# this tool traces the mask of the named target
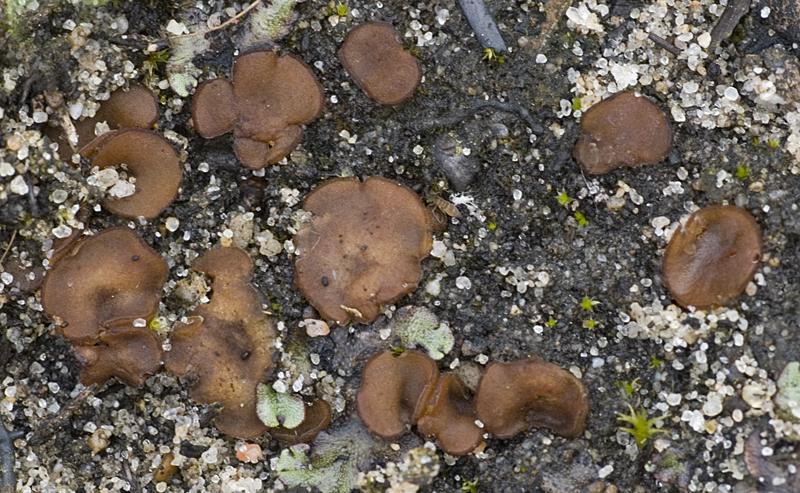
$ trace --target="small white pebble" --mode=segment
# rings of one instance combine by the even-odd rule
[[[613,466],[609,464],[605,466],[598,471],[598,476],[601,480],[609,476],[614,470]]]
[[[472,284],[469,278],[464,276],[460,276],[456,278],[456,287],[460,289],[464,289],[467,290],[471,288]]]

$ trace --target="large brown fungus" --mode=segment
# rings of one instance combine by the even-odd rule
[[[264,380],[267,371],[272,365],[271,353],[274,345],[274,328],[262,308],[262,296],[250,283],[253,265],[249,255],[242,250],[234,247],[212,249],[194,262],[193,269],[205,273],[213,279],[211,300],[192,311],[186,321],[178,324],[170,339],[172,347],[165,357],[165,367],[176,375],[191,378],[190,396],[197,402],[206,403],[223,402],[223,408],[215,422],[220,431],[230,436],[247,439],[258,437],[267,430],[256,413],[256,390],[258,383]]]
[[[134,324],[139,319],[148,321],[155,316],[161,297],[161,290],[166,281],[168,269],[165,260],[135,233],[126,227],[108,228],[96,236],[85,236],[78,240],[67,255],[46,275],[42,291],[42,303],[46,312],[55,318],[58,333],[76,343],[91,343],[97,340],[103,330],[113,326]]]
[[[414,425],[425,410],[427,400],[436,386],[438,378],[438,369],[435,361],[426,354],[417,350],[407,350],[398,356],[393,355],[391,351],[384,351],[374,356],[366,363],[362,372],[362,384],[357,396],[357,411],[366,428],[376,435],[388,439],[396,439],[404,434],[407,426]]]
[[[663,259],[662,268],[665,284],[670,293],[681,306],[702,308],[722,305],[742,292],[755,274],[762,257],[762,244],[760,228],[753,217],[745,210],[736,206],[717,205],[700,209],[691,215],[673,235],[668,245]]]
[[[351,319],[361,323],[370,323],[376,319],[381,305],[393,303],[416,288],[422,275],[420,260],[429,254],[432,243],[432,233],[429,213],[418,195],[409,188],[389,179],[373,176],[362,183],[356,178],[329,180],[306,197],[303,208],[312,214],[311,221],[299,229],[294,238],[297,254],[295,278],[298,286],[306,298],[326,319],[345,325]]]
[[[81,380],[86,386],[95,383],[102,385],[108,377],[115,376],[133,386],[142,386],[145,375],[154,372],[160,365],[162,355],[161,340],[146,325],[156,315],[168,269],[164,259],[130,229],[122,227],[108,228],[96,236],[85,236],[74,242],[69,250],[46,276],[42,292],[42,302],[46,312],[56,319],[56,332],[72,341],[79,361],[83,365]]]
[[[619,167],[631,167],[660,162],[668,156],[672,146],[672,132],[665,115],[648,99],[633,92],[622,92],[591,107],[583,116],[581,120],[582,133],[574,149],[575,158],[585,172],[592,174],[603,174]]]
[[[256,170],[278,162],[290,153],[302,138],[303,130],[301,125],[309,123],[318,117],[323,107],[324,97],[320,83],[306,64],[298,58],[291,55],[277,56],[273,51],[254,51],[238,57],[234,63],[232,81],[225,79],[215,79],[201,84],[194,95],[192,109],[192,120],[199,134],[206,138],[212,138],[233,130],[236,155],[246,167]]]
[[[117,194],[109,192],[104,199],[103,206],[116,215],[128,218],[143,217],[149,219],[155,218],[169,206],[177,195],[182,179],[182,172],[180,158],[170,143],[158,134],[138,128],[130,128],[108,133],[102,143],[89,152],[93,165],[101,169],[125,166],[126,173],[133,175],[134,179],[133,190]]]
[[[510,438],[522,431],[532,428],[546,428],[561,436],[572,437],[581,433],[589,410],[589,403],[586,389],[582,382],[571,374],[550,363],[545,362],[538,358],[527,359],[506,363],[493,363],[489,365],[481,380],[476,399],[476,407],[479,418],[488,430],[501,439]]]
[[[391,24],[384,22],[368,22],[358,26],[349,32],[340,50],[340,58],[347,72],[369,97],[383,105],[392,106],[398,105],[409,99],[421,80],[421,71],[419,61],[412,55],[405,51],[399,35]]]

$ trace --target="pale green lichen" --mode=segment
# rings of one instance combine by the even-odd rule
[[[299,397],[293,396],[286,393],[280,393],[274,390],[272,386],[265,384],[259,384],[257,391],[257,413],[260,419],[266,426],[274,428],[281,426],[288,429],[293,429],[300,425],[305,418],[305,405]]]
[[[275,0],[267,4],[261,3],[250,13],[246,27],[241,33],[237,43],[242,49],[261,44],[271,44],[279,40],[288,33],[292,24],[297,17],[294,7],[299,0]]]
[[[777,382],[778,391],[775,397],[775,403],[788,419],[795,421],[800,420],[800,362],[791,362],[786,365]]]
[[[369,455],[376,443],[371,434],[358,422],[351,422],[337,430],[329,432],[321,432],[314,441],[314,451],[310,458],[306,454],[307,447],[302,445],[291,447],[282,451],[277,463],[276,468],[279,478],[287,487],[301,486],[309,489],[316,488],[323,493],[347,493],[356,487],[359,467]]]
[[[193,59],[199,54],[210,48],[210,42],[203,36],[195,36],[187,38],[172,38],[170,41],[170,55],[166,62],[166,70],[170,86],[176,93],[182,97],[188,97],[191,92],[197,85],[198,81],[197,77],[201,75],[202,71],[193,64]]]
[[[410,306],[399,309],[391,321],[390,328],[394,334],[400,337],[404,347],[410,347],[417,344],[423,346],[434,360],[440,360],[452,349],[454,342],[453,331],[445,324],[440,322],[434,313],[425,307]]]

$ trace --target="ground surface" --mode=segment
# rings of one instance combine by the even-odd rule
[[[255,237],[246,244],[256,264],[254,283],[268,298],[282,339],[281,363],[271,376],[291,385],[300,372],[291,357],[310,353],[314,376],[301,385],[303,394],[324,397],[335,409],[330,441],[340,448],[340,460],[388,477],[369,488],[409,487],[389,461],[402,465],[404,452],[424,442],[409,432],[396,450],[355,430],[354,402],[363,361],[386,345],[373,326],[334,327],[330,336],[308,339],[299,325],[310,307],[294,285],[291,239],[302,197],[325,179],[342,175],[381,175],[458,204],[461,216],[435,235],[437,256],[424,259],[420,288],[396,305],[426,305],[454,330],[456,342],[439,369],[538,355],[580,376],[590,392],[591,408],[584,434],[572,440],[533,430],[506,441],[489,439],[483,452],[454,460],[440,455],[438,475],[422,474],[422,491],[537,491],[558,492],[591,491],[798,491],[797,428],[781,420],[773,401],[778,377],[788,362],[798,361],[799,247],[800,95],[797,91],[798,49],[790,13],[756,3],[730,36],[706,50],[695,43],[716,24],[723,8],[708,1],[571,5],[560,2],[491,1],[488,5],[511,52],[488,57],[455,2],[351,2],[345,7],[310,0],[295,7],[299,17],[279,47],[311,64],[324,89],[326,105],[286,164],[253,174],[240,166],[232,152],[230,135],[204,141],[188,125],[190,101],[169,90],[163,62],[148,76],[142,47],[164,38],[169,20],[200,23],[216,12],[226,21],[230,3],[113,2],[98,8],[44,2],[20,19],[7,10],[15,35],[0,42],[3,161],[14,169],[0,173],[0,247],[28,269],[44,264],[57,226],[79,227],[71,206],[101,202],[87,185],[88,165],[76,167],[46,151],[40,135],[48,124],[32,120],[45,91],[62,93],[65,106],[48,110],[50,122],[77,100],[93,110],[93,101],[129,80],[143,81],[156,90],[162,106],[158,128],[184,144],[187,157],[181,194],[159,218],[149,222],[121,220],[98,207],[84,226],[94,232],[110,225],[130,225],[168,259],[171,269],[160,312],[168,328],[188,310],[173,291],[197,255],[218,244],[236,217],[252,211]],[[17,491],[251,491],[283,487],[274,468],[283,445],[266,437],[255,441],[265,450],[256,462],[242,463],[234,454],[243,441],[224,437],[203,419],[209,408],[190,401],[184,383],[162,370],[138,390],[113,382],[70,407],[82,388],[69,343],[50,334],[53,320],[42,311],[36,292],[23,292],[3,273],[0,349],[0,418],[11,429],[27,432],[16,444]],[[764,261],[749,291],[723,308],[692,314],[675,306],[661,279],[662,252],[681,219],[698,207],[724,203],[741,205],[754,215],[764,234]],[[580,131],[578,110],[626,87],[644,93],[664,110],[672,124],[675,147],[661,164],[584,176],[571,154]],[[423,67],[424,80],[412,99],[393,109],[376,104],[351,82],[336,55],[346,31],[365,20],[392,22]],[[210,45],[195,62],[204,74],[230,75],[238,25],[209,34]],[[620,429],[617,413],[629,413],[629,405],[654,417],[669,414],[642,450]],[[181,470],[159,486],[151,478],[167,453],[176,457]],[[282,252],[268,257],[259,252],[268,231],[282,244]],[[66,419],[30,443],[45,418],[60,411]],[[478,167],[479,172],[457,192],[452,172]],[[677,57],[646,39],[650,31],[677,44]],[[80,23],[92,23],[84,46],[68,37]],[[95,454],[91,444],[103,427],[110,432]],[[167,218],[179,218],[177,230],[167,229]],[[458,152],[448,147],[443,135],[456,140]]]

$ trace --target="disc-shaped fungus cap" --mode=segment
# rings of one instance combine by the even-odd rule
[[[115,376],[129,385],[136,387],[140,387],[144,384],[146,375],[154,373],[160,365],[163,352],[160,339],[155,332],[147,327],[138,327],[129,325],[111,327],[101,333],[96,343],[91,345],[75,345],[75,351],[79,360],[84,366],[80,375],[81,382],[87,386],[95,384],[102,386],[109,377]]]
[[[703,308],[722,305],[740,294],[755,274],[762,257],[762,242],[760,229],[754,218],[745,210],[737,206],[719,205],[703,208],[693,213],[688,219],[673,235],[664,254],[662,269],[665,284],[670,293],[681,306]]]
[[[114,326],[131,325],[138,319],[149,321],[157,312],[163,286],[166,281],[168,268],[164,259],[135,233],[126,227],[112,227],[95,236],[86,236],[77,241],[68,254],[61,259],[46,275],[42,291],[42,303],[46,312],[55,318],[58,332],[75,343],[95,343],[103,330]]]
[[[633,92],[622,92],[591,107],[583,116],[581,120],[582,133],[574,149],[575,158],[585,172],[592,174],[603,174],[619,167],[631,167],[660,162],[668,156],[672,147],[672,131],[664,113],[648,99]]]
[[[533,428],[546,428],[558,435],[569,437],[576,436],[583,431],[584,422],[589,410],[589,403],[586,389],[582,382],[570,373],[538,358],[527,359],[506,363],[495,362],[489,365],[480,382],[476,400],[476,408],[479,418],[494,436],[501,439],[511,438],[519,432]]]
[[[124,165],[127,173],[135,177],[135,191],[130,195],[117,197],[110,193],[104,198],[103,205],[115,215],[128,218],[144,217],[148,219],[155,218],[169,206],[176,197],[181,184],[182,174],[180,158],[170,143],[163,137],[153,132],[137,128],[128,128],[108,133],[103,142],[89,153],[93,165],[101,169]]]
[[[295,280],[306,299],[319,311],[322,317],[342,325],[352,319],[360,323],[370,323],[378,317],[380,305],[393,303],[416,288],[421,278],[420,260],[429,254],[432,244],[432,233],[429,214],[421,199],[413,190],[392,180],[374,176],[361,183],[357,178],[333,179],[323,184],[306,197],[303,208],[312,214],[311,221],[299,229],[293,240],[297,254]]]
[[[158,105],[156,97],[150,89],[142,85],[133,83],[126,89],[120,88],[110,94],[109,99],[102,101],[94,117],[74,122],[74,126],[78,139],[76,150],[81,151],[91,143],[90,149],[101,142],[104,136],[97,137],[95,133],[96,124],[105,122],[110,130],[116,130],[122,128],[136,127],[148,130],[154,126],[159,116]],[[59,144],[59,152],[63,155],[70,148],[69,143],[63,135],[54,136]],[[96,138],[101,140],[94,142]]]
[[[386,22],[369,22],[360,25],[349,32],[340,50],[340,58],[346,70],[356,83],[372,99],[383,105],[392,106],[399,105],[411,97],[421,80],[421,71],[419,61],[412,55],[405,51],[400,37],[392,25]]]
[[[247,168],[258,170],[269,164],[275,164],[289,154],[300,141],[303,133],[301,125],[309,123],[319,116],[323,108],[324,96],[319,82],[309,67],[300,59],[291,55],[277,56],[273,51],[253,51],[237,58],[234,63],[232,81],[225,79],[215,79],[201,84],[194,95],[192,109],[192,120],[199,134],[206,138],[216,137],[233,130],[236,155]]]
[[[456,374],[448,372],[440,376],[436,389],[428,400],[423,416],[417,422],[418,429],[429,439],[435,436],[440,447],[449,454],[455,456],[463,456],[474,450],[482,441],[483,430],[476,425],[477,416],[473,394]]]
[[[170,338],[171,346],[165,357],[165,368],[181,377],[189,377],[192,382],[189,392],[192,399],[201,403],[223,402],[223,409],[214,421],[218,429],[229,436],[251,440],[267,431],[256,412],[256,388],[272,365],[271,351],[274,345],[274,329],[262,308],[262,296],[250,283],[253,265],[249,255],[241,249],[229,247],[210,250],[193,262],[193,269],[204,273],[213,279],[211,300],[192,311],[186,321],[179,323]]]
[[[374,356],[366,363],[362,372],[362,382],[357,397],[357,411],[365,427],[378,436],[388,439],[396,439],[403,435],[406,430],[406,426],[413,425],[425,410],[425,404],[436,386],[438,378],[438,369],[435,361],[426,354],[417,350],[407,350],[398,356],[393,355],[391,351],[384,351]]]

